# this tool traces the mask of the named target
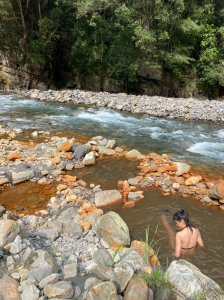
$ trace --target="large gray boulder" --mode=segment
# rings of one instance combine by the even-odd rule
[[[60,281],[55,283],[46,285],[44,288],[44,295],[45,295],[49,298],[61,298],[68,299],[72,298],[74,293],[71,282],[67,281]]]
[[[91,147],[90,145],[86,144],[82,145],[77,146],[74,152],[74,156],[72,156],[76,159],[80,159],[82,158],[90,151]]]
[[[103,190],[105,191],[100,191],[95,193],[95,203],[97,207],[100,207],[108,205],[115,203],[119,201],[121,201],[122,197],[121,193],[119,191],[115,190]]]
[[[121,246],[125,246],[130,244],[130,237],[129,230],[127,225],[120,216],[116,213],[111,211],[100,217],[97,221],[94,226],[94,228],[98,236],[108,242],[110,246],[118,247]]]
[[[173,299],[180,300],[184,297],[189,300],[193,300],[204,294],[203,299],[210,300],[224,300],[224,295],[221,289],[217,283],[208,277],[201,273],[199,269],[190,263],[185,260],[181,259],[180,260],[172,262],[166,272],[165,275],[167,279],[171,284],[173,293],[176,297]]]
[[[2,219],[4,220],[0,220],[0,247],[4,247],[7,244],[14,241],[15,238],[20,231],[20,226],[16,221],[8,219]]]

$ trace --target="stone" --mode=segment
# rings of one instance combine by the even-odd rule
[[[73,297],[73,293],[74,293],[71,282],[67,281],[60,281],[55,283],[46,285],[44,288],[44,295],[45,295],[49,298],[62,298],[69,299]]]
[[[5,207],[4,207],[0,205],[0,218],[6,211]]]
[[[25,247],[26,246],[22,244],[22,241],[20,236],[16,236],[15,240],[11,243],[10,249],[10,253],[13,254],[17,254],[21,252]]]
[[[62,144],[63,145],[58,146],[58,150],[62,152],[65,152],[70,151],[73,145],[73,143],[68,141],[67,141]]]
[[[38,132],[36,131],[35,131],[30,134],[34,137],[37,137],[38,136]]]
[[[116,287],[114,283],[109,281],[105,281],[107,282],[103,282],[95,284],[93,287],[91,287],[87,294],[86,299],[87,300],[106,300],[104,299],[111,300],[118,300],[117,292]]]
[[[93,254],[93,258],[96,262],[100,264],[108,267],[112,267],[114,264],[114,262],[109,252],[105,249],[100,249],[98,250]]]
[[[72,262],[72,263],[64,265],[63,270],[63,275],[64,279],[72,278],[76,276],[77,276],[78,269],[77,271],[78,266],[76,262]]]
[[[144,194],[143,196],[142,192],[129,192],[128,195],[128,201],[138,201],[144,199]]]
[[[99,283],[103,282],[101,281],[96,277],[89,277],[91,278],[87,278],[85,282],[84,289],[86,290],[93,286],[94,285],[98,283]]]
[[[77,223],[77,220],[67,220],[69,221],[65,221],[63,225],[63,233],[65,233],[71,236],[77,236],[75,237],[80,238],[83,232],[83,228],[80,223]]]
[[[29,180],[34,177],[34,171],[32,170],[25,170],[27,171],[17,172],[12,172],[12,183],[15,184],[16,184]]]
[[[56,229],[48,228],[40,228],[37,230],[37,234],[42,237],[46,239],[47,239],[52,242],[56,240],[59,236],[59,234],[57,230]]]
[[[191,185],[195,185],[199,183],[202,179],[203,178],[199,175],[197,176],[190,176],[187,180],[186,178],[185,185],[189,186]]]
[[[21,300],[21,297],[19,292],[18,291],[19,284],[18,284],[16,280],[12,278],[7,275],[4,275],[4,277],[0,278],[0,299],[3,300]]]
[[[185,163],[179,162],[173,162],[173,163],[177,168],[176,175],[179,176],[183,175],[184,174],[189,172],[191,168],[191,166]]]
[[[114,155],[115,153],[116,152],[112,149],[107,148],[103,146],[98,146],[98,153],[101,154],[111,156],[109,155]]]
[[[97,207],[101,207],[103,206],[112,204],[118,202],[122,200],[122,196],[120,192],[116,190],[103,190],[105,191],[100,191],[95,193],[95,198],[94,200]]]
[[[211,188],[210,191],[210,195],[212,199],[218,200],[220,199],[224,199],[224,180],[220,180],[222,179],[218,180]]]
[[[130,248],[124,248],[119,254],[118,252],[117,258],[118,262],[114,265],[119,266],[129,265],[134,269],[132,270],[137,271],[141,269],[146,266],[146,262],[144,260],[142,256],[140,256],[138,252]]]
[[[142,176],[138,176],[133,178],[128,179],[128,182],[130,185],[137,186],[138,184],[143,178]]]
[[[68,172],[69,171],[73,170],[74,166],[74,164],[70,162],[66,164],[65,168]]]
[[[90,150],[91,148],[91,146],[87,144],[83,144],[85,145],[78,145],[75,150],[74,152],[74,156],[73,157],[78,160],[79,159],[83,158]]]
[[[96,157],[94,152],[92,151],[88,153],[87,153],[84,158],[83,161],[84,165],[95,165],[96,163]]]
[[[5,220],[0,220],[0,247],[4,247],[7,244],[14,241],[15,238],[20,231],[20,227],[19,223],[13,220],[7,219],[3,219]]]
[[[36,251],[37,257],[34,261],[31,266],[31,271],[34,268],[50,268],[52,271],[52,273],[57,273],[58,269],[57,264],[55,260],[47,251],[43,250],[38,250]],[[49,275],[48,273],[47,277]]]
[[[140,159],[142,158],[142,155],[138,150],[134,149],[126,153],[126,155],[125,155],[127,158]]]
[[[206,299],[211,300],[215,299],[220,300],[224,298],[221,294],[221,289],[217,283],[208,277],[201,273],[199,269],[186,260],[180,259],[172,262],[165,273],[166,278],[171,284],[173,292],[176,296],[175,300],[176,299],[182,299],[182,297],[189,299],[196,299],[196,296],[201,293],[206,295]]]
[[[107,148],[113,149],[115,147],[116,143],[116,141],[114,140],[108,140],[107,144],[106,145]]]
[[[7,156],[8,161],[9,160],[14,161],[17,159],[21,159],[22,157],[21,153],[17,150],[12,152]]]
[[[39,286],[42,290],[47,284],[50,284],[55,283],[59,281],[60,275],[56,273],[54,273],[46,277],[42,280],[40,281]]]
[[[31,286],[26,286],[23,291],[21,295],[21,299],[24,300],[39,300],[39,296],[40,292],[36,286],[34,285],[29,285]]]
[[[2,185],[8,183],[9,183],[9,181],[7,177],[0,177],[0,185]]]
[[[130,281],[134,274],[134,270],[133,269],[129,264],[125,264],[125,265],[117,267],[114,268],[115,278],[115,280],[114,280],[116,283],[118,288],[118,292],[121,293],[123,292],[128,284],[129,280]]]
[[[137,300],[135,299],[142,300],[148,300],[149,292],[148,286],[143,278],[134,278],[130,280],[124,294],[124,300]]]
[[[112,246],[116,247],[129,245],[130,243],[130,237],[129,230],[127,225],[120,216],[116,213],[111,211],[100,217],[97,221],[94,226],[94,228],[97,234],[100,238],[102,238]]]
[[[28,275],[28,279],[29,278],[35,279],[35,281],[40,282],[50,275],[51,275],[53,271],[52,268],[48,267],[41,267],[37,268],[33,268],[29,271]]]
[[[154,255],[154,251],[151,246],[144,242],[143,241],[133,240],[131,243],[130,249],[131,248],[137,252],[138,252],[139,255],[145,258],[147,258],[153,255]]]

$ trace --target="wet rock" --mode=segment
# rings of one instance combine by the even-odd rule
[[[125,290],[124,300],[137,300],[135,299],[142,300],[148,300],[149,292],[148,286],[143,278],[134,278],[129,281],[126,291]]]
[[[21,300],[20,293],[19,295],[18,288],[19,286],[16,280],[14,279],[13,279],[7,275],[6,275],[2,278],[0,278],[0,299],[3,300]]]
[[[224,180],[219,180],[211,187],[210,192],[210,194],[211,198],[216,200],[223,199],[224,199]]]
[[[25,287],[21,295],[21,299],[24,300],[39,300],[39,296],[40,292],[36,286],[35,285],[32,285]]]
[[[142,192],[129,192],[128,195],[128,201],[138,201],[144,199],[144,196]]]
[[[140,159],[142,158],[142,155],[138,150],[134,149],[126,153],[126,155],[125,155],[127,158]]]
[[[107,205],[118,202],[119,201],[122,199],[122,196],[120,192],[116,190],[103,190],[105,191],[100,191],[95,193],[95,198],[94,200],[97,207],[99,207]]]
[[[102,282],[95,285],[88,291],[86,298],[86,300],[106,300],[104,299],[111,300],[118,300],[117,292],[115,284],[112,282],[108,281],[106,282]]]
[[[199,176],[190,176],[187,180],[186,178],[185,185],[189,186],[190,185],[195,185],[199,183],[202,179],[202,177],[198,175]]]
[[[170,265],[165,274],[166,277],[172,285],[174,294],[177,294],[175,299],[179,299],[180,296],[185,297],[189,299],[195,299],[198,294],[205,294],[207,299],[215,299],[220,300],[224,298],[221,294],[221,290],[218,284],[214,281],[201,273],[199,269],[190,263],[182,259],[177,261],[173,261]],[[179,297],[178,294],[178,290],[179,291]]]
[[[109,212],[99,218],[94,226],[96,232],[99,237],[102,238],[112,246],[122,246],[129,245],[130,243],[130,238],[128,226],[118,214],[114,212]]]
[[[91,147],[90,145],[86,144],[82,145],[78,145],[75,150],[74,153],[74,158],[76,159],[80,159],[82,158],[90,151]]]
[[[44,288],[44,294],[49,298],[67,298],[69,299],[73,297],[73,293],[74,293],[71,282],[67,281],[59,281],[59,282],[51,284],[46,285]]]
[[[16,184],[29,180],[34,177],[34,171],[32,170],[25,170],[27,171],[17,172],[12,172],[12,183],[15,184]]]
[[[5,220],[0,220],[0,247],[3,247],[7,244],[13,241],[14,241],[15,238],[20,231],[20,226],[18,223],[18,222],[8,219],[3,219]]]
[[[99,154],[107,155],[111,156],[109,155],[114,155],[115,153],[116,152],[112,149],[107,148],[103,146],[98,146],[98,150]]]
[[[90,152],[86,154],[83,160],[84,165],[95,165],[96,161],[96,157],[94,152]]]
[[[107,144],[106,145],[107,148],[113,149],[115,147],[116,143],[116,141],[114,140],[108,140]]]
[[[191,166],[185,163],[179,162],[173,162],[173,163],[177,168],[176,175],[179,176],[183,175],[184,174],[189,172],[191,168]]]

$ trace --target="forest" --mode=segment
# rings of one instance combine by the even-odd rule
[[[126,92],[135,91],[138,82],[145,78],[159,84],[162,82],[161,78],[169,78],[179,86],[188,86],[193,92],[198,91],[211,98],[219,97],[224,95],[224,1],[216,0],[127,0],[123,1],[115,0],[0,0],[0,60],[6,59],[11,65],[42,74],[52,79],[58,88],[72,88],[71,77],[77,77],[82,78],[93,74],[123,81]]]

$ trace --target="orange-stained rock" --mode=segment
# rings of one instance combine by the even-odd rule
[[[87,213],[93,211],[95,208],[96,210],[96,208],[94,204],[89,202],[84,202],[82,205],[82,209],[84,209]]]
[[[68,141],[66,141],[66,142],[59,146],[58,149],[60,151],[61,151],[65,152],[70,150],[73,144],[74,143],[72,143]]]
[[[91,224],[89,222],[85,221],[80,221],[80,225],[83,227],[84,231],[88,231],[91,227]]]
[[[68,158],[66,159],[71,160],[73,157],[73,153],[71,152],[66,152],[65,154],[65,158]]]
[[[52,157],[54,158],[49,158],[49,159],[52,163],[52,164],[56,165],[60,163],[61,161],[62,160],[58,157]]]
[[[150,263],[152,267],[160,265],[160,263],[158,257],[156,255],[152,255],[150,258]]]
[[[77,198],[77,196],[75,195],[67,195],[66,197],[66,201],[69,202],[76,202]]]
[[[185,185],[189,186],[191,185],[195,185],[201,181],[202,179],[203,178],[199,175],[195,176],[190,176],[187,180],[186,178]]]
[[[59,184],[57,187],[57,191],[61,191],[66,189],[67,187],[67,185],[63,184]]]
[[[124,182],[123,180],[119,180],[118,183],[118,190],[121,191],[123,190]]]
[[[210,193],[208,189],[204,188],[198,188],[194,191],[199,195],[209,195]]]
[[[78,212],[80,215],[80,216],[85,217],[83,216],[87,216],[87,214],[85,210],[81,209],[79,209]]]
[[[131,208],[135,206],[135,202],[133,201],[128,201],[124,203],[123,207],[127,208]]]
[[[25,159],[28,161],[36,161],[36,159],[37,159],[35,155],[32,155],[28,157]]]
[[[16,151],[12,151],[7,157],[8,161],[9,160],[15,161],[17,159],[21,159],[22,157],[21,153],[17,150]]]
[[[142,241],[134,240],[133,240],[130,247],[136,251],[137,252],[143,257],[147,258],[152,256],[153,254],[154,256],[154,251],[151,246],[150,246],[146,243]]]
[[[77,180],[77,176],[65,175],[62,177],[67,181],[75,182]]]
[[[224,198],[224,180],[221,180],[221,179],[217,181],[215,185],[216,187],[216,189],[221,198]]]

